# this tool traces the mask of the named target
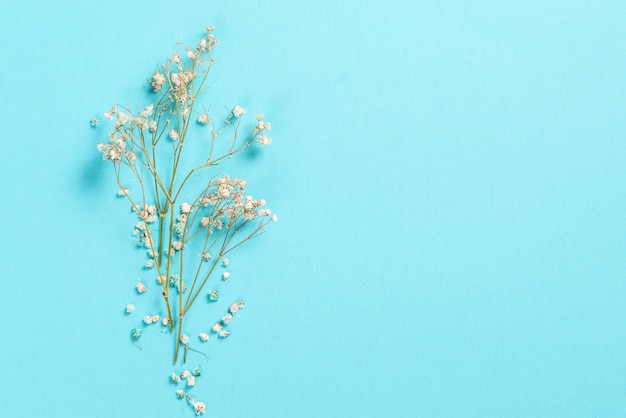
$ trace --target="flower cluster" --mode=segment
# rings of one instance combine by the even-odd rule
[[[219,294],[217,288],[206,293],[205,288],[211,280],[229,280],[232,272],[218,269],[229,269],[232,251],[262,234],[269,223],[278,221],[278,217],[267,208],[265,199],[253,198],[247,191],[248,183],[241,179],[215,173],[202,180],[200,175],[209,171],[225,160],[251,147],[266,147],[273,143],[268,134],[273,126],[259,113],[253,128],[242,135],[241,124],[248,114],[240,105],[231,106],[221,115],[197,110],[198,97],[206,89],[205,83],[214,63],[212,53],[218,42],[213,35],[214,27],[208,26],[207,33],[192,47],[177,47],[164,63],[149,73],[148,81],[154,96],[147,105],[140,106],[138,112],[117,104],[104,113],[104,119],[112,125],[107,139],[97,145],[103,159],[113,164],[118,197],[127,201],[137,217],[133,232],[136,245],[148,250],[141,266],[156,277],[158,296],[162,298],[163,308],[158,315],[152,311],[134,317],[135,306],[128,303],[124,313],[137,322],[131,332],[131,339],[135,345],[151,324],[162,323],[162,333],[174,336],[175,347],[173,363],[177,364],[181,350],[185,363],[189,352],[200,352],[190,347],[190,337],[182,332],[185,318],[200,295],[212,302],[218,302]],[[209,341],[211,332],[223,339],[230,335],[229,325],[245,304],[239,301],[230,305],[221,319],[205,332],[194,333],[202,343]],[[187,136],[192,122],[202,128],[204,134],[196,150],[203,146],[204,152],[190,154],[185,144],[193,140]],[[194,387],[201,370],[197,369],[172,375],[171,381],[177,385],[184,379],[187,388]],[[186,391],[178,390],[177,397],[188,400],[198,415],[204,413],[206,406],[203,402],[195,402]],[[135,284],[136,295],[145,300],[148,289],[144,282]],[[199,157],[198,162],[191,165],[182,163],[186,158]],[[93,116],[90,124],[96,128],[101,120]],[[224,141],[219,139],[228,131],[231,139]],[[127,175],[135,182],[130,190]],[[188,248],[199,248],[199,253]]]
[[[213,324],[211,330],[215,333],[221,338],[227,338],[231,333],[226,328],[232,321],[235,314],[241,309],[245,308],[245,305],[243,301],[237,301],[229,306],[228,312],[222,316],[221,320]]]
[[[196,377],[201,376],[201,370],[199,367],[195,367],[191,372],[188,370],[183,371],[180,375],[173,373],[169,376],[172,383],[176,385],[181,384],[184,379],[186,387],[191,388],[196,385]],[[196,415],[200,415],[204,413],[206,409],[206,404],[202,402],[195,401],[191,395],[180,389],[176,391],[176,395],[178,399],[187,399],[188,402],[195,411]]]

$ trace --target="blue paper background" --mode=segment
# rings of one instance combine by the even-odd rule
[[[242,297],[248,304],[227,340],[207,342],[209,362],[193,357],[206,370],[193,391],[210,405],[208,416],[279,417],[556,417],[623,416],[626,406],[625,266],[626,208],[626,46],[626,3],[619,1],[320,1],[310,2],[143,1],[0,2],[0,115],[3,145],[0,168],[2,289],[0,300],[2,319],[0,417],[151,417],[194,416],[166,381],[170,371],[171,342],[154,327],[142,339],[144,351],[135,350],[127,336],[142,312],[155,308],[132,293],[136,279],[150,276],[138,268],[144,256],[133,248],[130,232],[135,220],[115,194],[111,167],[101,161],[95,147],[107,128],[91,129],[88,120],[118,101],[133,107],[146,105],[145,80],[177,41],[196,42],[207,24],[215,24],[220,42],[210,96],[215,105],[241,104],[251,115],[262,111],[273,124],[273,145],[255,157],[233,162],[231,174],[248,178],[253,195],[265,198],[281,219],[269,233],[233,257],[232,279],[223,288],[223,303],[195,325],[212,324],[229,302]],[[130,301],[139,307],[133,320],[121,312]]]

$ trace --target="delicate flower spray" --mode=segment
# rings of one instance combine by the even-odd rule
[[[232,107],[223,117],[215,117],[207,111],[198,112],[196,105],[214,62],[212,51],[218,42],[212,34],[214,27],[207,27],[208,34],[194,47],[181,47],[149,77],[150,89],[154,97],[153,102],[137,113],[116,104],[103,117],[114,124],[107,141],[97,146],[104,159],[113,164],[119,197],[127,199],[138,218],[133,232],[137,245],[147,249],[148,258],[143,267],[154,271],[164,305],[162,316],[146,311],[141,327],[158,322],[173,334],[175,340],[173,362],[175,366],[184,350],[183,363],[190,348],[190,339],[184,332],[184,321],[196,301],[217,302],[218,290],[205,288],[209,281],[226,281],[231,272],[216,270],[230,266],[228,255],[239,246],[262,234],[268,224],[278,219],[265,205],[265,201],[246,195],[247,182],[227,176],[208,175],[220,162],[254,146],[268,146],[272,141],[267,135],[272,126],[259,115],[243,139],[240,130],[245,111],[239,106]],[[223,339],[231,334],[227,329],[235,313],[244,307],[243,301],[232,303],[222,319],[200,333],[193,333],[195,342],[203,344],[213,332]],[[179,389],[177,396],[188,400],[197,414],[204,413],[205,405]],[[180,377],[172,375],[172,383],[177,384],[187,378],[187,387],[193,387],[199,372],[190,377],[187,372]],[[204,154],[186,152],[188,142],[202,142]],[[188,138],[191,125],[198,125],[205,133],[199,138]],[[142,333],[142,327],[132,329],[131,338],[136,344]],[[139,295],[149,291],[146,285],[138,283],[135,294]],[[206,173],[206,181],[199,186],[189,179],[197,178]],[[135,305],[128,305],[125,311],[128,316],[135,310]],[[127,178],[132,178],[138,186],[133,190]],[[186,168],[187,160],[200,158]]]

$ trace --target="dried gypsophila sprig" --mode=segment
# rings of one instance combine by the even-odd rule
[[[193,48],[186,47],[176,52],[147,79],[156,97],[156,101],[135,114],[128,108],[116,105],[104,114],[105,119],[115,122],[108,142],[97,145],[104,159],[113,163],[119,196],[127,198],[140,220],[136,225],[134,234],[138,245],[147,247],[152,258],[143,266],[156,270],[168,316],[162,322],[173,330],[177,328],[174,360],[176,364],[182,337],[183,320],[220,261],[227,267],[228,261],[224,257],[238,246],[261,234],[268,223],[278,218],[263,207],[266,201],[253,199],[245,194],[246,182],[225,176],[209,183],[192,203],[184,202],[179,205],[179,198],[185,185],[193,175],[256,144],[262,146],[271,145],[271,139],[266,134],[271,128],[271,124],[264,121],[262,115],[257,115],[257,123],[242,143],[238,141],[240,123],[246,111],[239,106],[232,107],[219,127],[207,111],[195,119],[193,114],[196,101],[205,88],[204,84],[214,63],[212,51],[218,42],[210,32]],[[193,121],[209,128],[210,144],[205,160],[176,182],[189,126]],[[203,250],[190,286],[183,281],[184,248],[195,237],[204,237]],[[121,168],[129,170],[138,181],[140,194],[139,198],[133,196],[130,190],[122,185]],[[178,291],[178,318],[174,318],[169,290],[172,283],[174,260],[179,262],[179,273],[172,284]],[[157,156],[164,144],[169,151],[172,163],[165,168],[172,173],[165,177]],[[230,127],[233,131],[225,153],[219,156],[217,139]],[[150,203],[149,191],[155,199]],[[210,251],[217,253],[211,260]]]

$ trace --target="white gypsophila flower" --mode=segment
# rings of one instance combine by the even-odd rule
[[[211,254],[208,252],[202,252],[204,253],[200,254],[204,261],[207,262],[211,259]]]
[[[110,111],[108,111],[104,113],[104,115],[105,119],[110,120],[114,119],[113,118],[113,113]]]
[[[117,123],[121,126],[125,124],[129,121],[130,121],[130,116],[122,112],[119,112],[117,116]]]
[[[135,306],[132,304],[128,304],[125,309],[126,313],[131,313],[135,310]]]
[[[157,323],[159,321],[160,317],[159,315],[153,315],[152,317],[152,321],[153,323]]]
[[[181,60],[180,62],[180,56],[176,54],[174,54],[171,59],[171,62],[178,64],[180,64]]]
[[[180,251],[183,247],[183,246],[182,242],[178,241],[174,241],[173,243],[172,241],[172,248],[176,251]]]
[[[138,283],[136,286],[136,289],[138,293],[145,293],[147,291],[147,287],[143,284],[142,283]]]
[[[143,318],[143,322],[148,325],[153,323],[152,318],[152,316],[150,315],[148,315]]]
[[[222,263],[224,267],[228,267],[230,264],[230,260],[228,258],[224,258],[222,262]]]
[[[193,405],[196,415],[204,414],[206,408],[206,404],[202,402],[194,402]]]
[[[185,396],[185,394],[183,390],[178,390],[176,391],[176,395],[179,399],[183,399]]]
[[[117,193],[118,196],[122,197],[128,195],[129,191],[129,189],[125,188],[121,188]]]
[[[195,386],[195,377],[193,376],[189,376],[187,379],[187,386],[191,387]]]
[[[152,269],[155,268],[155,261],[153,260],[148,260],[144,265],[144,267],[148,269]]]
[[[194,52],[192,51],[188,51],[187,56],[188,58],[193,60],[194,58],[195,60],[196,56]]]
[[[229,312],[234,315],[235,314],[236,314],[239,309],[239,308],[238,304],[234,303],[229,306]]]
[[[150,120],[149,123],[149,128],[150,132],[154,133],[157,130],[158,126],[157,122],[154,120]]]
[[[192,208],[192,206],[186,202],[183,202],[181,205],[181,212],[184,214],[188,214],[191,212]]]
[[[156,71],[153,75],[151,79],[151,84],[153,91],[154,92],[158,92],[166,82],[165,76],[160,72]]]
[[[224,326],[220,323],[214,323],[212,327],[212,331],[217,333],[221,331],[223,327]]]
[[[180,377],[183,379],[186,379],[190,377],[191,375],[189,371],[187,370],[186,370],[182,372]]]
[[[230,273],[228,272],[224,272],[222,276],[222,279],[225,281],[229,279],[230,275]]]
[[[189,343],[189,337],[183,334],[180,338],[180,342],[185,345]]]
[[[142,112],[142,116],[145,118],[152,115],[154,110],[154,106],[155,105],[151,104],[145,108]]]
[[[209,340],[209,336],[205,333],[201,333],[199,336],[200,340],[203,342],[205,342]]]
[[[223,315],[221,319],[221,320],[224,325],[228,325],[232,320],[233,318],[231,314],[227,313],[228,314]]]
[[[245,305],[243,301],[240,301],[236,302],[236,303],[239,309],[244,309],[245,307]]]
[[[200,124],[204,125],[208,125],[209,123],[209,118],[207,114],[206,113],[204,114],[199,115],[197,122]]]
[[[278,216],[274,214],[270,219],[272,222],[277,222],[278,220]]]
[[[227,330],[224,330],[220,331],[218,335],[219,335],[220,338],[227,338],[231,333]]]
[[[179,139],[179,132],[173,129],[169,131],[169,136],[172,141],[175,141]]]
[[[169,317],[165,317],[161,319],[161,322],[163,326],[165,326],[169,325],[170,321]]]
[[[232,113],[233,117],[238,118],[242,116],[245,114],[245,110],[239,106],[237,105],[232,109]]]
[[[207,217],[203,217],[201,220],[201,226],[204,227],[208,226],[211,222],[211,219]]]
[[[206,29],[208,32],[211,32],[215,30],[215,27],[213,26],[207,26]]]
[[[272,139],[264,135],[261,135],[258,140],[258,144],[261,146],[267,146],[271,145],[272,141]]]
[[[180,383],[181,382],[181,378],[177,375],[174,373],[172,373],[170,377],[171,381],[176,384]]]

